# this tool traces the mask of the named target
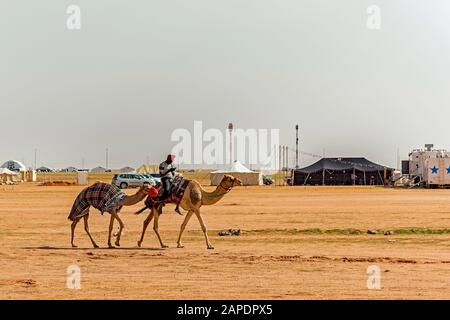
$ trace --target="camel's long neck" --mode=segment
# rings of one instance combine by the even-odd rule
[[[140,191],[135,194],[130,196],[125,196],[125,197],[122,201],[121,205],[126,206],[130,206],[135,204],[141,201],[145,198],[146,194],[144,192],[140,192]]]
[[[202,189],[201,191],[202,193],[202,204],[205,205],[214,205],[224,197],[224,195],[228,193],[228,190],[225,189],[219,185],[220,186],[217,186],[215,190],[211,192],[208,192]]]

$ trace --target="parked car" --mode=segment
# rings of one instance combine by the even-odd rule
[[[156,183],[154,179],[140,174],[134,174],[126,173],[128,174],[121,173],[123,174],[116,174],[113,176],[112,183],[122,189],[130,188],[139,187],[146,183],[153,185]]]
[[[273,179],[272,178],[272,177],[264,175],[262,176],[263,182],[263,184],[266,185],[270,185],[274,183]]]
[[[153,179],[156,183],[161,182],[161,179],[160,174],[156,173],[153,173],[149,174],[141,174],[145,177],[151,179]]]

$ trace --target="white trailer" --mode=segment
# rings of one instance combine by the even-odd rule
[[[432,186],[441,186],[450,185],[450,157],[442,157],[440,158],[431,158],[426,160],[425,163],[426,170],[424,174],[424,180],[427,185]]]
[[[424,184],[427,186],[441,186],[450,185],[450,152],[444,149],[433,149],[433,145],[428,144],[425,149],[414,149],[409,155],[409,170],[408,174],[411,180],[417,183]]]

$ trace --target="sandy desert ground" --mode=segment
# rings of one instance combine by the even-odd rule
[[[24,184],[15,186],[0,186],[0,299],[240,299],[373,299],[450,298],[450,190],[405,190],[374,187],[242,187],[234,190],[215,206],[204,207],[203,212],[215,250],[207,250],[197,219],[192,218],[184,235],[184,249],[176,249],[176,237],[183,218],[175,214],[172,205],[166,208],[160,222],[160,232],[169,248],[161,250],[151,227],[147,232],[142,249],[136,245],[145,215],[132,215],[141,206],[125,207],[121,214],[125,223],[125,234],[122,239],[122,248],[106,249],[108,214],[102,216],[95,210],[91,210],[90,227],[94,237],[103,248],[93,249],[80,223],[76,233],[77,248],[70,248],[70,226],[67,215],[74,199],[82,187],[44,187],[37,184]],[[79,265],[81,272],[81,290],[68,289],[66,285],[67,269],[71,265]],[[367,289],[367,267],[377,264],[381,271],[381,290]],[[217,236],[220,229],[242,229],[241,236]],[[367,234],[367,229],[394,230],[394,235]]]

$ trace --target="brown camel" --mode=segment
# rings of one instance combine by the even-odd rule
[[[181,208],[188,211],[182,224],[177,242],[177,248],[183,248],[181,241],[182,234],[189,220],[194,212],[198,219],[205,237],[206,243],[208,249],[214,249],[208,238],[207,229],[199,209],[204,205],[212,205],[216,203],[235,186],[242,186],[242,181],[230,175],[225,175],[214,191],[210,192],[206,192],[197,181],[194,180],[190,181],[179,204]],[[154,217],[154,227],[153,227],[162,248],[168,248],[162,241],[158,231],[158,221],[162,211],[158,211],[156,208],[152,207],[150,212],[143,224],[143,228],[140,240],[138,242],[138,246],[140,247],[143,241],[144,235],[148,225]],[[136,214],[143,212],[146,208],[139,210]]]
[[[148,195],[149,189],[149,185],[144,184],[135,194],[130,196],[122,194],[123,196],[116,206],[115,206],[107,211],[111,214],[110,220],[108,238],[108,248],[115,248],[111,243],[111,235],[115,219],[119,222],[119,230],[116,238],[115,245],[120,247],[120,239],[124,225],[118,214],[123,206],[131,206],[143,200]],[[80,206],[80,201],[78,200],[88,188],[86,188],[77,198],[72,211],[76,210],[81,207],[80,214],[73,219],[69,217],[72,221],[71,228],[71,243],[72,247],[77,247],[74,243],[74,234],[77,223],[83,218],[85,230],[91,241],[94,248],[98,248],[99,247],[94,240],[89,231],[88,221],[89,215],[89,206],[97,207],[92,202],[92,198],[85,200],[84,206]],[[103,193],[98,193],[99,201],[105,194]],[[99,184],[103,185],[112,188],[113,186],[102,183]],[[96,187],[94,185],[89,188]],[[121,191],[116,193],[122,193]]]

